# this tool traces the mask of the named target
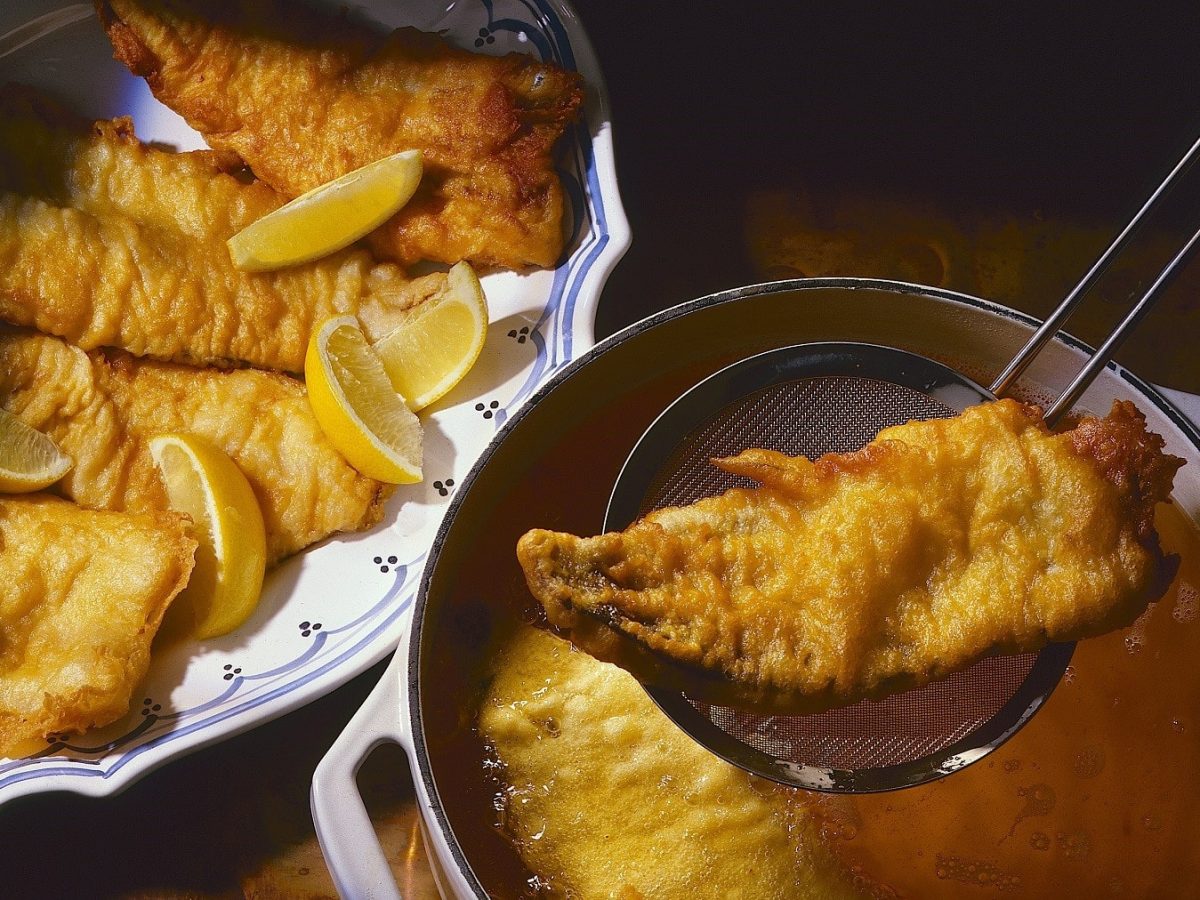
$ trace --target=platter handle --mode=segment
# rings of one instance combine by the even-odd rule
[[[319,843],[337,890],[341,897],[368,900],[400,900],[401,894],[364,804],[355,779],[359,768],[374,749],[385,743],[397,743],[411,755],[411,745],[401,711],[401,683],[407,660],[408,628],[383,676],[315,769],[310,794],[310,806]]]

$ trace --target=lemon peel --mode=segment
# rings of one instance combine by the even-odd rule
[[[403,312],[396,327],[373,345],[395,390],[403,396],[415,412],[439,399],[457,385],[477,361],[485,342],[489,316],[484,292],[476,274],[469,264],[460,262],[449,270],[444,290],[419,305]]]
[[[378,160],[313,189],[242,229],[226,242],[235,266],[246,271],[267,271],[313,260],[346,247],[384,223],[408,202],[420,182],[423,167],[421,151],[409,149]]]
[[[22,493],[40,490],[49,486],[63,477],[73,464],[73,460],[61,451],[51,438],[28,425],[8,411],[0,409],[0,492],[13,493]]]
[[[243,623],[258,605],[265,572],[266,550],[265,527],[259,502],[244,474],[224,451],[199,436],[187,434],[165,434],[150,439],[149,452],[160,471],[172,509],[188,514],[193,522],[193,532],[198,541],[195,566],[188,585],[167,610],[171,628],[204,640],[229,633]]]
[[[323,432],[350,464],[363,474],[387,483],[406,484],[421,481],[422,430],[418,419],[391,385],[380,358],[367,341],[354,316],[338,316],[327,320],[312,334],[305,362],[305,375],[311,407]]]

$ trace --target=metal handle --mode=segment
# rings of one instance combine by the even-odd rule
[[[1200,240],[1199,229],[1161,272],[1155,281],[1116,329],[1111,334],[1055,402],[1045,416],[1046,422],[1052,427],[1065,412],[1069,410],[1098,374],[1107,364],[1119,347],[1149,310]]]
[[[1198,138],[1140,209],[1062,302],[1044,322],[991,385],[991,392],[1000,397],[1009,389],[1066,321],[1087,292],[1124,248],[1148,215],[1171,188],[1176,180],[1200,155],[1200,138]],[[1083,391],[1150,306],[1158,293],[1195,242],[1194,238],[1160,275],[1155,283],[1104,346],[1111,346],[1108,357],[1104,357],[1087,378],[1082,377],[1091,367],[1085,368],[1068,389],[1076,394],[1064,404],[1065,393],[1054,406],[1059,416]],[[1053,424],[1052,416],[1047,414],[1047,421]]]

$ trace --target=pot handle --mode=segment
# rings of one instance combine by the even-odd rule
[[[1182,412],[1200,429],[1200,395],[1192,394],[1177,390],[1163,387],[1157,388]]]
[[[409,742],[401,716],[401,676],[405,668],[407,638],[407,633],[383,676],[315,769],[310,794],[310,805],[318,840],[338,893],[342,897],[378,900],[400,900],[401,895],[355,781],[360,766],[374,749],[387,742],[397,743],[408,752]]]

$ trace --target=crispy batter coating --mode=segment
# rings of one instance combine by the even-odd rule
[[[169,509],[166,492],[148,449],[150,438],[166,432],[187,432],[203,436],[228,453],[247,477],[261,505],[266,528],[268,565],[335,532],[364,529],[379,521],[389,488],[356,472],[328,442],[313,415],[302,384],[288,376],[256,370],[214,370],[132,359],[127,353],[85,352],[46,335],[0,331],[0,405],[51,437],[76,463],[57,488],[86,507],[141,512]]]
[[[158,512],[140,515],[88,510],[47,494],[24,497],[0,497],[0,642],[0,754],[12,752],[23,742],[53,734],[76,733],[114,721],[128,710],[132,692],[148,669],[151,643],[169,603],[185,586],[192,569],[196,542],[185,530],[185,519],[177,514]]]
[[[140,143],[128,118],[90,123],[76,119],[33,90],[10,86],[0,92],[0,318],[62,337],[86,349],[112,345],[140,356],[198,364],[242,363],[300,373],[312,327],[333,314],[357,314],[372,340],[383,336],[397,324],[398,313],[445,287],[441,272],[410,281],[395,264],[379,263],[366,249],[348,249],[313,262],[269,273],[247,273],[235,269],[225,243],[236,231],[283,205],[285,198],[263,183],[234,177],[241,163],[229,152],[174,153]]]
[[[676,728],[657,708],[628,673],[577,651],[562,639],[526,625],[505,646],[479,716],[479,730],[504,765],[500,775],[507,788],[505,824],[525,863],[555,895],[585,898],[811,898],[819,900],[856,896],[850,881],[820,839],[805,796],[759,779],[712,755]]]
[[[563,190],[553,167],[552,149],[578,111],[583,96],[577,75],[519,53],[493,58],[456,49],[436,36],[405,28],[387,34],[293,4],[239,0],[97,0],[97,9],[119,59],[147,81],[154,95],[200,131],[213,148],[234,151],[265,182],[292,197],[398,150],[420,149],[427,164],[421,187],[404,209],[377,233],[373,244],[404,264],[423,259],[452,263],[463,259],[506,267],[553,266],[563,250]]]
[[[1144,416],[1130,403],[1118,401],[1105,419],[1088,418],[1063,435],[1047,432],[1038,408],[1004,400],[970,408],[960,416],[887,428],[861,451],[809,460],[758,449],[714,462],[725,470],[759,480],[763,485],[652,513],[623,532],[587,538],[538,530],[523,535],[517,550],[530,588],[554,623],[586,650],[631,668],[640,678],[684,689],[696,697],[768,711],[810,712],[892,693],[945,676],[989,654],[1032,651],[1051,641],[1080,639],[1127,625],[1167,588],[1179,559],[1164,557],[1153,524],[1154,505],[1167,499],[1180,459],[1162,454],[1163,439],[1146,431]]]

